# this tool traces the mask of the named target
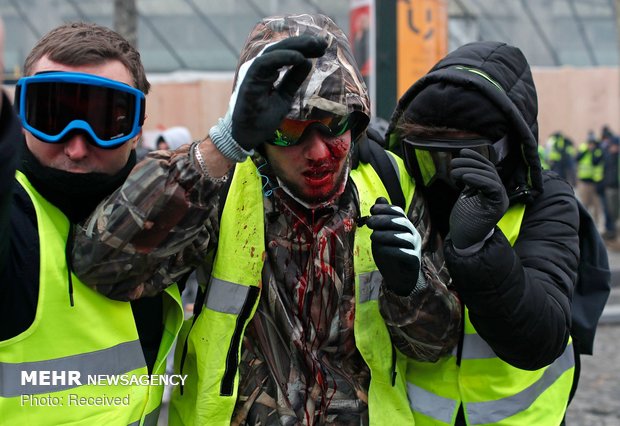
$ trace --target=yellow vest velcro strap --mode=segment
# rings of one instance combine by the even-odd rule
[[[477,334],[467,334],[463,340],[463,345],[461,357],[463,359],[482,359],[497,358],[497,355],[495,353],[485,340],[484,340]],[[454,351],[458,350],[455,346]]]
[[[359,284],[360,294],[359,299],[360,303],[364,303],[373,300],[378,300],[379,291],[382,280],[380,272],[375,270],[370,272],[364,273],[359,275]]]
[[[427,391],[422,388],[411,383],[407,384],[410,403],[413,410],[440,421],[446,424],[452,424],[452,414],[456,409],[456,401],[451,399],[439,396]]]
[[[55,359],[32,362],[16,363],[0,363],[0,397],[14,397],[26,394],[39,394],[55,392],[73,388],[87,384],[88,375],[120,375],[146,366],[139,339],[119,344],[107,349]],[[38,383],[40,372],[46,372],[46,381],[57,382],[51,385],[42,385]],[[69,374],[78,375],[73,372],[79,372],[79,384],[74,380],[69,380]]]
[[[205,299],[205,306],[209,309],[218,312],[238,315],[241,311],[247,298],[249,287],[231,282],[213,278],[208,289],[207,295]]]
[[[473,403],[468,403],[468,416],[470,424],[489,424],[498,422],[525,410],[543,393],[555,383],[562,374],[574,366],[574,354],[572,344],[569,344],[562,355],[553,362],[545,371],[540,379],[522,391],[514,395],[499,400]]]

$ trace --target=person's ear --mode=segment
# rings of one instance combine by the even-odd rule
[[[142,131],[141,129],[136,138],[135,136],[135,138],[132,141],[132,149],[136,149],[142,137]]]

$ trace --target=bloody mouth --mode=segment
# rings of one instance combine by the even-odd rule
[[[320,186],[325,184],[332,180],[333,173],[333,169],[326,167],[322,167],[304,171],[302,174],[309,185],[314,186]]]

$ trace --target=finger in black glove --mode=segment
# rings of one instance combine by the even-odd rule
[[[233,139],[248,152],[273,137],[275,132],[290,109],[295,94],[313,67],[309,58],[321,57],[325,52],[328,43],[323,39],[315,36],[303,35],[288,38],[269,46],[262,54],[254,59],[244,76],[239,76],[242,80],[239,88],[232,115],[232,125],[231,132]],[[287,66],[291,67],[286,73],[277,87],[273,87],[280,74],[280,69]]]
[[[382,275],[386,286],[393,292],[401,296],[407,296],[411,294],[420,278],[421,236],[400,207],[389,204],[385,198],[379,197],[370,210],[371,215],[365,224],[373,230],[371,237],[371,247],[375,263]]]
[[[464,188],[452,209],[449,220],[450,228],[450,237],[455,248],[462,249],[468,248],[478,243],[484,242],[489,236],[508,208],[509,203],[507,193],[495,167],[489,160],[479,153],[469,149],[462,149],[458,157],[452,159],[450,176],[455,182],[465,184]]]

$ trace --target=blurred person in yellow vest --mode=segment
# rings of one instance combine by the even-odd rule
[[[565,135],[561,131],[557,131],[551,135],[547,141],[548,157],[548,162],[549,170],[556,172],[561,177],[567,180],[572,186],[576,186],[575,155],[575,148],[572,140]]]
[[[538,149],[538,153],[541,164],[541,166],[544,170],[548,170],[549,169],[549,165],[547,160],[548,156],[548,153],[544,145],[539,145],[537,151]]]
[[[602,200],[598,192],[598,186],[603,182],[604,172],[604,163],[603,150],[599,141],[594,133],[591,129],[588,133],[587,140],[579,146],[576,156],[578,185],[577,183],[577,196],[591,214],[597,225],[602,224],[603,220]]]
[[[616,237],[616,222],[620,216],[619,187],[619,161],[620,139],[613,133],[609,127],[604,125],[601,134],[601,145],[604,155],[604,175],[599,194],[603,197],[604,203],[602,203],[605,209],[605,228],[602,235],[605,240],[614,240]]]

